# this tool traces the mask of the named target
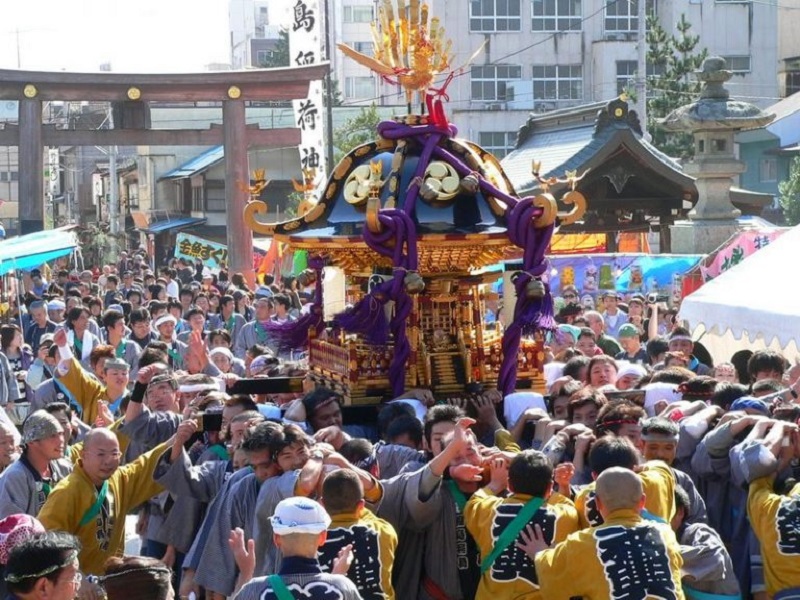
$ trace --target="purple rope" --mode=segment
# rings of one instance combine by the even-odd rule
[[[317,335],[321,334],[325,324],[324,320],[323,299],[322,270],[325,262],[319,257],[309,258],[309,267],[315,271],[316,275],[315,296],[314,301],[309,312],[295,321],[280,323],[269,321],[264,326],[271,339],[282,352],[301,349],[308,345],[308,333],[310,328],[314,328]]]
[[[498,387],[503,394],[507,395],[515,391],[517,379],[517,366],[520,344],[523,335],[531,335],[537,330],[543,329],[550,330],[556,327],[553,315],[553,304],[549,286],[545,283],[545,293],[543,298],[528,298],[526,294],[527,284],[544,274],[547,268],[545,254],[555,227],[554,223],[543,229],[535,229],[532,219],[535,211],[532,198],[525,198],[509,212],[509,236],[512,242],[524,249],[523,270],[515,280],[516,302],[513,321],[504,331],[502,344],[503,356],[498,379]]]
[[[390,297],[393,282],[390,280],[378,285],[351,308],[334,316],[334,325],[348,332],[362,335],[368,343],[378,345],[388,344],[389,330],[384,308]]]

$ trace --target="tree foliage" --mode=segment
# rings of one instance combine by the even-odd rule
[[[362,108],[356,116],[347,120],[343,125],[335,129],[333,137],[334,153],[334,162],[338,163],[346,154],[358,146],[375,140],[377,135],[376,129],[381,119],[374,102],[371,106]]]
[[[649,73],[647,77],[647,129],[650,133],[655,146],[670,156],[686,159],[694,155],[694,147],[691,134],[679,133],[668,133],[659,125],[658,120],[665,117],[676,108],[694,101],[698,98],[701,86],[693,74],[702,64],[708,53],[707,48],[698,48],[701,38],[691,34],[691,24],[683,13],[676,26],[677,34],[672,36],[662,27],[657,16],[652,12],[647,19],[647,60]]]
[[[800,157],[795,157],[791,163],[788,179],[779,183],[780,202],[786,223],[791,226],[800,224]]]
[[[266,59],[259,61],[258,67],[263,68],[273,68],[286,67],[290,66],[289,39],[288,30],[284,29],[280,29],[278,39],[275,47],[268,55]]]

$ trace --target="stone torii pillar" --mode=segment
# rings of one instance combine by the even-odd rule
[[[253,241],[252,230],[245,225],[244,210],[249,198],[248,188],[249,184],[249,174],[247,145],[240,142],[247,136],[244,100],[230,99],[223,101],[223,129],[227,209],[226,220],[227,229],[226,234],[228,250],[228,265],[230,274],[240,272],[244,274],[250,286],[254,288],[255,280],[253,265]]]
[[[44,179],[42,175],[44,163],[43,156],[42,121],[42,101],[37,98],[24,98],[19,101],[19,181],[18,185],[19,197],[19,233],[24,234],[42,231],[44,227],[43,210]]]

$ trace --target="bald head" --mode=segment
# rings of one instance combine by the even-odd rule
[[[84,439],[84,449],[91,449],[98,446],[104,446],[109,443],[118,445],[118,441],[116,435],[106,428],[96,428],[87,433]]]
[[[598,501],[598,508],[603,515],[619,509],[640,510],[644,497],[642,483],[638,475],[631,470],[619,467],[611,467],[600,474],[596,481],[596,493]]]
[[[98,428],[90,431],[85,437],[82,458],[82,465],[85,472],[95,485],[99,486],[104,481],[110,478],[119,467],[121,456],[118,439],[114,433],[104,428]]]

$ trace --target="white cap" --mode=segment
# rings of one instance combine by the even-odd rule
[[[229,360],[233,361],[233,354],[228,348],[224,347],[216,347],[209,352],[209,356],[212,357],[219,354],[226,356]]]
[[[504,401],[504,414],[507,425],[509,429],[514,427],[514,425],[524,412],[530,408],[539,408],[546,411],[547,408],[542,395],[534,392],[516,392],[511,394],[506,395]]]
[[[297,533],[318,534],[326,531],[331,522],[331,518],[319,503],[306,497],[295,496],[282,500],[276,507],[273,515],[270,519],[274,533],[278,535],[288,535]]]
[[[618,361],[619,370],[617,376],[620,378],[626,376],[633,375],[639,378],[643,378],[647,374],[647,370],[642,365],[625,361]]]
[[[59,299],[52,299],[47,304],[47,311],[58,310],[65,310],[66,306],[64,302]]]

